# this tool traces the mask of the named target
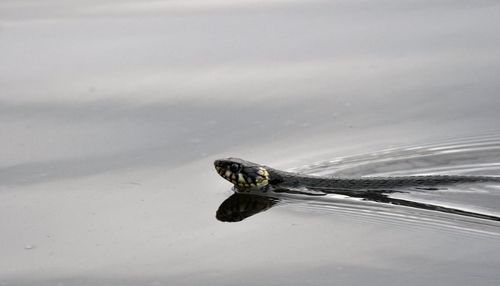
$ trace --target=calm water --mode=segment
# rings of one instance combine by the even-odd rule
[[[217,175],[212,164],[216,158],[235,156],[281,169],[319,175],[370,176],[436,174],[500,175],[500,35],[499,31],[500,7],[495,1],[284,1],[115,1],[43,1],[0,1],[0,197],[0,285],[479,285],[500,285],[500,222],[420,208],[397,206],[338,196],[316,197],[278,194],[276,200],[250,203],[262,211],[235,223],[219,222],[215,214],[232,194],[231,185]],[[500,185],[483,183],[448,187],[434,191],[410,191],[394,194],[394,198],[500,217]]]

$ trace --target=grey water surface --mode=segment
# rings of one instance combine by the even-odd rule
[[[281,194],[279,201],[236,223],[220,222],[215,213],[232,192],[231,185],[214,171],[213,160],[232,155],[280,169],[318,175],[367,176],[439,174],[500,175],[500,4],[496,1],[317,1],[283,0],[258,1],[194,0],[189,1],[3,0],[0,9],[0,285],[500,285],[500,224],[494,221],[436,211],[360,200],[341,196],[310,197]],[[397,193],[396,198],[500,217],[500,185],[483,183],[449,187],[433,191]]]

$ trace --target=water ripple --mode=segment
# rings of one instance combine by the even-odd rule
[[[398,148],[392,148],[369,153],[352,155],[318,162],[292,170],[292,171],[308,174],[326,176],[395,176],[418,175],[500,175],[500,134],[487,135],[450,140],[415,146],[402,146]],[[486,222],[473,218],[466,218],[455,215],[391,205],[369,202],[357,199],[337,197],[299,203],[293,200],[288,201],[300,208],[311,210],[334,211],[338,213],[345,213],[363,215],[365,219],[369,217],[384,217],[389,216],[400,221],[433,224],[461,229],[470,229],[471,224],[476,226],[474,231],[478,231],[477,226],[481,224],[493,228],[493,232],[500,233],[500,224],[496,222]],[[452,186],[440,190],[415,192],[407,189],[405,193],[391,194],[393,198],[401,199],[500,217],[500,185],[492,183],[475,183]],[[492,229],[484,232],[490,233]]]

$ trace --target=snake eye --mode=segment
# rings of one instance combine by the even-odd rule
[[[230,171],[234,173],[238,172],[240,169],[239,165],[237,164],[232,164],[230,167]]]

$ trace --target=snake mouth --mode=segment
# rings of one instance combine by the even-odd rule
[[[217,167],[216,165],[216,169],[220,176],[221,176],[231,182],[236,184],[237,180],[236,181],[237,176],[236,174],[227,169],[221,167]]]
[[[234,166],[228,162],[224,160],[216,160],[214,163],[216,170],[220,176],[221,176],[232,183],[236,185],[238,184],[238,179],[239,175],[237,172],[240,168],[240,166],[234,165]]]
[[[247,162],[240,159],[232,158],[227,159],[216,160],[214,163],[215,168],[220,176],[232,183],[237,187],[241,189],[252,188],[258,188],[263,187],[269,184],[269,174],[267,170],[262,166],[257,165],[250,162]]]

